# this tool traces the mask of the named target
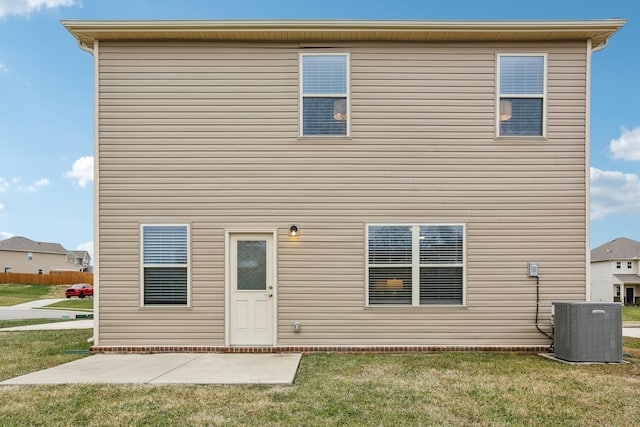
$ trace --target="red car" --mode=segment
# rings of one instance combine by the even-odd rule
[[[84,298],[86,296],[93,296],[93,289],[92,285],[84,283],[79,284],[75,284],[66,289],[65,294],[67,299],[73,296],[76,296],[80,298]]]

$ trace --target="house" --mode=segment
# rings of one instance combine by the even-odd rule
[[[356,350],[399,351],[441,349],[546,350],[550,340],[536,329],[536,278],[529,275],[529,264],[539,267],[539,328],[549,332],[551,301],[586,301],[588,294],[589,95],[592,53],[603,48],[625,20],[592,21],[62,21],[83,49],[93,54],[95,63],[95,153],[97,312],[94,351],[323,351]]]
[[[82,251],[68,251],[68,261],[81,269],[78,271],[88,272],[92,272],[91,259],[90,255],[88,251],[80,250]]]
[[[91,258],[87,251],[68,251],[58,243],[37,242],[24,237],[15,236],[5,240],[0,241],[0,267],[3,272],[38,274],[47,274],[52,271],[89,271]]]
[[[591,301],[620,302],[627,304],[640,305],[640,242],[625,238],[617,238],[596,248],[591,251]]]

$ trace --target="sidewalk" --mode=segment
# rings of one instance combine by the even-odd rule
[[[43,307],[59,302],[67,300],[64,298],[50,298],[48,299],[43,299],[31,301],[25,303],[8,306],[8,308],[23,310]]]
[[[13,327],[4,328],[0,329],[0,332],[21,331],[44,330],[58,330],[81,329],[91,329],[94,327],[94,323],[93,319],[89,319],[85,320],[79,320],[50,323],[30,325]]]
[[[11,306],[6,306],[0,307],[0,320],[45,319],[59,319],[64,318],[75,319],[77,315],[85,314],[85,315],[89,312],[83,311],[77,311],[70,309],[62,309],[64,310],[42,308],[54,303],[67,300],[64,298],[59,298],[57,299],[41,299]]]

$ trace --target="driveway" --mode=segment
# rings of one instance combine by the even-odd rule
[[[170,354],[100,354],[87,357],[55,367],[35,372],[1,382],[0,386],[30,384],[192,384],[280,384],[289,385],[293,383],[301,357],[300,353],[272,354],[220,354],[216,353],[196,354],[174,353]]]
[[[66,300],[63,298],[61,299],[43,299],[6,307],[0,307],[0,320],[40,319],[44,318],[53,319],[59,319],[67,315],[70,319],[74,319],[77,314],[88,314],[85,312],[67,310],[59,310],[41,309],[38,307],[43,307],[58,302]]]

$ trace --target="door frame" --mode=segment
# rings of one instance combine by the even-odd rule
[[[272,329],[273,333],[272,340],[272,346],[276,346],[278,334],[277,326],[278,322],[278,305],[277,262],[278,234],[277,229],[225,229],[225,241],[224,254],[225,262],[224,277],[225,283],[224,296],[224,316],[225,332],[224,343],[225,347],[229,347],[231,335],[230,318],[231,290],[231,279],[230,270],[232,263],[230,256],[231,235],[240,235],[255,234],[270,235],[272,239],[272,275],[271,280],[273,284],[273,294],[272,298],[273,310],[273,319]]]

